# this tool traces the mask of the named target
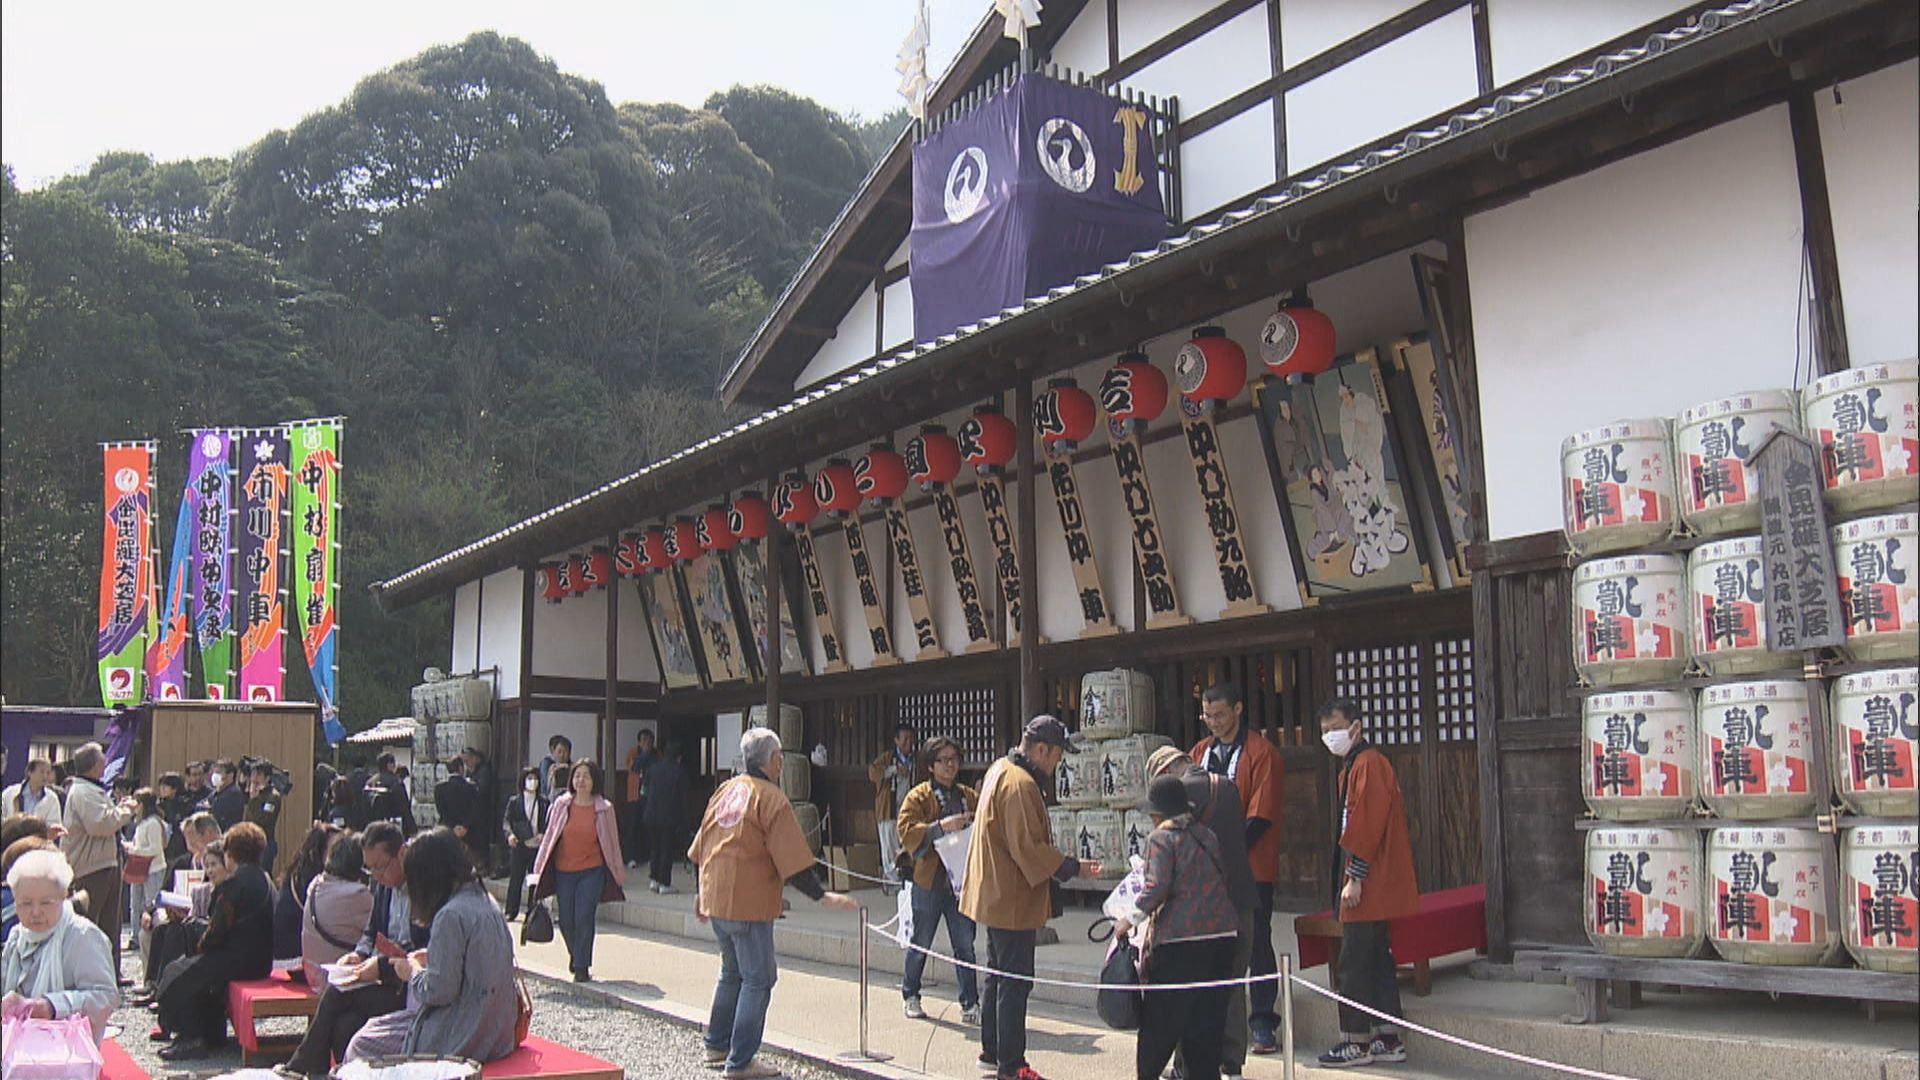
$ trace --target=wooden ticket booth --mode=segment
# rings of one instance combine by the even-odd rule
[[[136,774],[145,785],[167,772],[183,772],[187,763],[202,760],[265,758],[291,777],[294,785],[279,819],[276,832],[279,862],[283,866],[295,856],[310,826],[317,709],[312,703],[264,703],[189,701],[152,704],[150,720],[135,744]]]

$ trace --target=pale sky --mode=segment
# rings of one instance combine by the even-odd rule
[[[229,155],[276,128],[292,128],[302,117],[343,100],[358,80],[431,47],[488,29],[523,39],[566,72],[601,82],[612,101],[673,101],[692,106],[736,83],[769,83],[812,98],[830,108],[875,116],[903,102],[897,93],[896,52],[913,24],[914,0],[635,0],[594,4],[569,0],[326,0],[320,3],[207,0],[131,3],[120,0],[10,0],[0,8],[0,154],[27,188],[85,169],[104,150],[140,150],[160,160]],[[990,0],[930,0],[932,40],[928,69],[937,78],[991,5]]]

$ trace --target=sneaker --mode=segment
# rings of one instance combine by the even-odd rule
[[[981,1015],[980,1006],[976,1005],[963,1007],[961,1019],[964,1024],[971,1026],[979,1026]]]
[[[1366,1044],[1353,1041],[1347,1041],[1320,1055],[1317,1062],[1320,1066],[1328,1068],[1340,1068],[1367,1065],[1374,1060]]]
[[[909,1019],[925,1019],[926,1015],[919,997],[913,996],[904,998],[904,1016]]]
[[[1007,1074],[1005,1080],[1047,1080],[1029,1066],[1023,1066],[1011,1074]]]
[[[709,1047],[704,1047],[704,1064],[709,1070],[718,1071],[724,1068],[729,1051],[725,1049],[716,1049]]]
[[[679,893],[678,889],[671,885],[660,885],[656,891],[661,895],[675,895]]]
[[[1170,1065],[1163,1071],[1161,1080],[1184,1080],[1184,1075],[1178,1066]]]
[[[995,1057],[983,1051],[977,1057],[977,1063],[984,1077],[998,1077],[998,1065]]]
[[[1271,1055],[1277,1053],[1280,1049],[1273,1032],[1254,1029],[1252,1033],[1248,1049],[1250,1053],[1258,1055]]]
[[[783,1073],[778,1069],[756,1058],[741,1068],[724,1070],[723,1075],[724,1080],[759,1080],[782,1077]]]
[[[1397,1035],[1378,1035],[1371,1040],[1368,1051],[1374,1063],[1405,1063],[1408,1059],[1405,1044]]]

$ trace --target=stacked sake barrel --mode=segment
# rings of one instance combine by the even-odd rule
[[[1585,907],[1589,937],[1603,950],[1626,955],[1686,957],[1708,942],[1728,961],[1766,964],[1821,964],[1846,947],[1864,967],[1920,971],[1914,882],[1920,880],[1915,771],[1916,670],[1911,666],[1846,674],[1827,689],[1797,677],[1802,655],[1770,651],[1755,452],[1776,429],[1806,433],[1820,448],[1850,658],[1856,661],[1909,660],[1915,655],[1920,524],[1910,506],[1920,474],[1920,374],[1912,362],[1844,372],[1819,381],[1804,392],[1757,391],[1701,404],[1675,417],[1622,421],[1566,439],[1562,447],[1566,534],[1580,562],[1574,571],[1574,654],[1581,679],[1596,691],[1584,700],[1582,793],[1595,816],[1614,823],[1588,832]],[[1830,810],[1835,796],[1854,813],[1899,820],[1844,829],[1840,849],[1807,821]],[[1699,813],[1725,820],[1702,840],[1688,819]],[[1698,693],[1678,683],[1689,674],[1709,680]],[[1829,724],[1820,725],[1819,696],[1830,697]]]
[[[1057,807],[1053,819],[1055,839],[1069,838],[1071,855],[1101,861],[1105,878],[1125,875],[1129,855],[1141,852],[1152,821],[1146,814],[1146,759],[1157,749],[1172,742],[1154,733],[1154,688],[1150,677],[1142,672],[1116,669],[1086,674],[1081,681],[1079,730],[1056,773]],[[1073,813],[1070,824],[1065,811]]]
[[[802,829],[815,855],[821,854],[823,847],[820,809],[811,800],[812,764],[807,755],[804,736],[804,721],[801,709],[795,705],[781,704],[778,725],[773,729],[779,737],[783,753],[781,784],[783,792],[792,804]],[[762,704],[751,706],[746,719],[749,727],[769,728],[767,707]]]

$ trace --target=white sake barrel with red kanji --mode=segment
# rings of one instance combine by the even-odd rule
[[[1820,446],[1827,504],[1846,512],[1891,507],[1920,498],[1920,361],[1906,360],[1844,370],[1819,379],[1804,391],[1804,431]]]
[[[1157,734],[1110,740],[1099,744],[1100,758],[1099,771],[1102,802],[1109,808],[1126,809],[1146,804],[1146,760],[1158,748],[1172,745],[1171,740]]]
[[[1798,654],[1768,650],[1768,598],[1762,538],[1752,536],[1731,538],[1702,545],[1692,551],[1688,562],[1690,650],[1695,662],[1714,675],[1733,675],[1792,668],[1800,663]]]
[[[1835,567],[1847,636],[1845,651],[1856,660],[1865,661],[1911,658],[1920,652],[1920,516],[1910,512],[1861,519],[1832,527]]]
[[[1130,860],[1132,856],[1138,855],[1144,858],[1146,838],[1155,826],[1151,816],[1146,810],[1125,810],[1123,817],[1123,833],[1122,838],[1123,858]]]
[[[1124,876],[1128,868],[1125,859],[1124,830],[1124,815],[1122,811],[1105,809],[1090,809],[1076,811],[1073,847],[1068,852],[1081,860],[1094,859],[1102,862],[1102,877],[1118,878]]]
[[[1100,744],[1076,736],[1064,753],[1056,772],[1056,801],[1063,806],[1076,808],[1101,806],[1103,801],[1100,785]]]
[[[1696,707],[1690,691],[1626,691],[1589,696],[1585,701],[1583,722],[1586,758],[1583,774],[1583,797],[1596,816],[1608,820],[1635,821],[1684,817],[1693,807],[1697,792]]]
[[[1887,825],[1865,825],[1842,829],[1841,857],[1844,893],[1842,917],[1845,948],[1861,966],[1874,970],[1907,973],[1920,972],[1920,826],[1910,821]]]
[[[1642,546],[1670,537],[1678,521],[1670,431],[1666,419],[1620,420],[1606,426],[1568,436],[1562,443],[1563,499],[1563,526],[1570,545],[1583,557]]]
[[[1708,842],[1708,937],[1718,954],[1731,962],[1772,965],[1819,965],[1832,959],[1842,946],[1838,915],[1840,893],[1834,840],[1813,829],[1763,825],[1745,825],[1712,829]]]
[[[1813,815],[1824,803],[1827,793],[1814,788],[1815,754],[1820,752],[1820,739],[1804,681],[1781,679],[1740,682],[1707,687],[1700,693],[1698,710],[1699,784],[1701,798],[1710,810],[1722,818],[1764,820]]]
[[[1154,731],[1154,688],[1150,675],[1125,668],[1086,673],[1082,678],[1080,700],[1080,733],[1084,738],[1099,739],[1119,738]]]
[[[1641,554],[1598,559],[1582,563],[1574,570],[1574,664],[1581,675],[1596,686],[1616,686],[1669,680],[1683,675],[1688,663],[1684,560],[1678,555]]]
[[[1679,416],[1674,437],[1680,519],[1701,536],[1715,536],[1758,529],[1760,522],[1757,473],[1752,464],[1753,454],[1775,430],[1800,431],[1800,405],[1796,393],[1786,390],[1763,390],[1748,392],[1693,406]]]
[[[1052,840],[1055,846],[1064,852],[1068,850],[1076,831],[1076,818],[1078,811],[1070,807],[1055,806],[1048,809]]]
[[[1699,833],[1688,830],[1622,826],[1589,830],[1586,843],[1587,884],[1583,903],[1588,937],[1600,951],[1627,956],[1686,958],[1698,952],[1705,938],[1704,876]]]
[[[1831,726],[1830,761],[1835,791],[1850,810],[1861,815],[1912,818],[1920,814],[1920,776],[1915,775],[1920,755],[1920,669],[1910,667],[1863,672],[1842,676],[1834,681],[1830,711]]]

